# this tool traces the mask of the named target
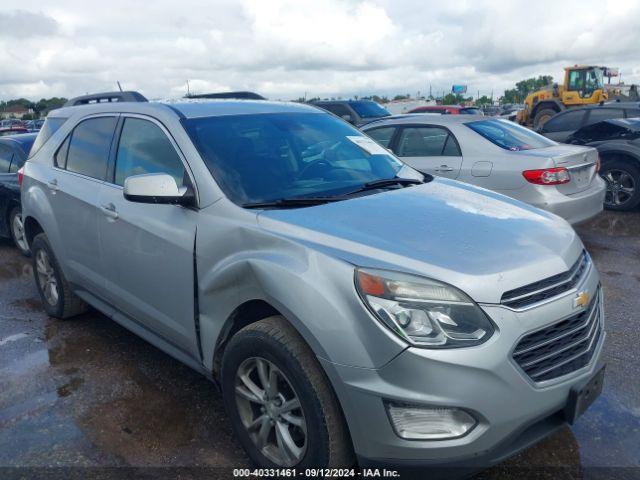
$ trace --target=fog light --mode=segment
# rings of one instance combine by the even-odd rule
[[[457,438],[465,435],[475,427],[477,423],[476,419],[464,410],[453,408],[429,407],[414,405],[405,405],[388,403],[387,408],[391,422],[397,435],[405,439],[416,440],[440,440]]]

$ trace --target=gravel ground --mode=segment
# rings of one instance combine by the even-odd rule
[[[42,310],[34,284],[30,263],[5,241],[0,243],[0,478],[97,478],[145,477],[202,478],[205,471],[214,477],[231,475],[229,470],[215,470],[216,467],[247,467],[247,460],[233,436],[220,396],[210,382],[95,311],[68,321],[52,321]],[[622,215],[607,212],[577,229],[599,269],[604,287],[608,337],[604,355],[608,365],[604,393],[574,427],[566,428],[497,467],[479,474],[476,478],[528,478],[532,476],[551,478],[640,478],[640,328],[640,211]]]

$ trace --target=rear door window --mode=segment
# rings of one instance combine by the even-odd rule
[[[622,118],[624,117],[624,109],[598,108],[589,110],[589,116],[587,120],[588,125],[599,122],[604,120]]]
[[[581,110],[577,111],[573,111],[562,113],[551,118],[544,124],[543,131],[551,133],[555,132],[574,131],[578,129],[582,124],[583,119],[586,112],[585,110]]]
[[[378,143],[384,147],[389,149],[389,146],[396,129],[396,127],[380,127],[369,130],[365,132],[368,135]]]
[[[126,178],[130,176],[151,173],[165,173],[172,176],[180,188],[184,185],[185,168],[174,146],[164,132],[155,124],[147,120],[136,118],[126,118],[122,130],[120,137],[116,160],[115,173],[115,181],[117,185],[123,186]]]
[[[424,127],[407,127],[403,128],[399,138],[397,152],[400,157],[408,157],[439,156],[448,155],[461,155],[453,138],[451,143],[448,147],[450,134],[447,129],[431,126]]]
[[[73,130],[69,144],[66,162],[66,170],[101,180],[105,179],[110,149],[117,121],[117,117],[97,117],[82,121]]]

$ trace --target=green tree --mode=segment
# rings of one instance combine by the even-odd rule
[[[515,88],[505,90],[504,96],[502,98],[502,103],[522,103],[528,94],[540,89],[550,86],[553,82],[553,77],[549,75],[542,75],[542,76],[527,78],[516,83]]]
[[[478,106],[492,105],[492,99],[488,97],[485,95],[483,95],[483,96],[476,100],[475,103]]]
[[[453,105],[460,104],[464,103],[465,99],[461,94],[448,93],[443,97],[442,101],[442,105]]]

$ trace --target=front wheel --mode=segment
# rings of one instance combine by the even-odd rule
[[[612,210],[623,211],[631,210],[640,205],[640,168],[629,161],[615,160],[603,164],[600,174],[606,183],[606,192],[604,204],[605,208]]]
[[[304,467],[347,467],[353,465],[352,447],[343,415],[331,386],[314,355],[298,333],[282,317],[276,316],[259,321],[244,328],[232,337],[223,354],[221,377],[223,397],[237,436],[254,464],[265,468]]]

